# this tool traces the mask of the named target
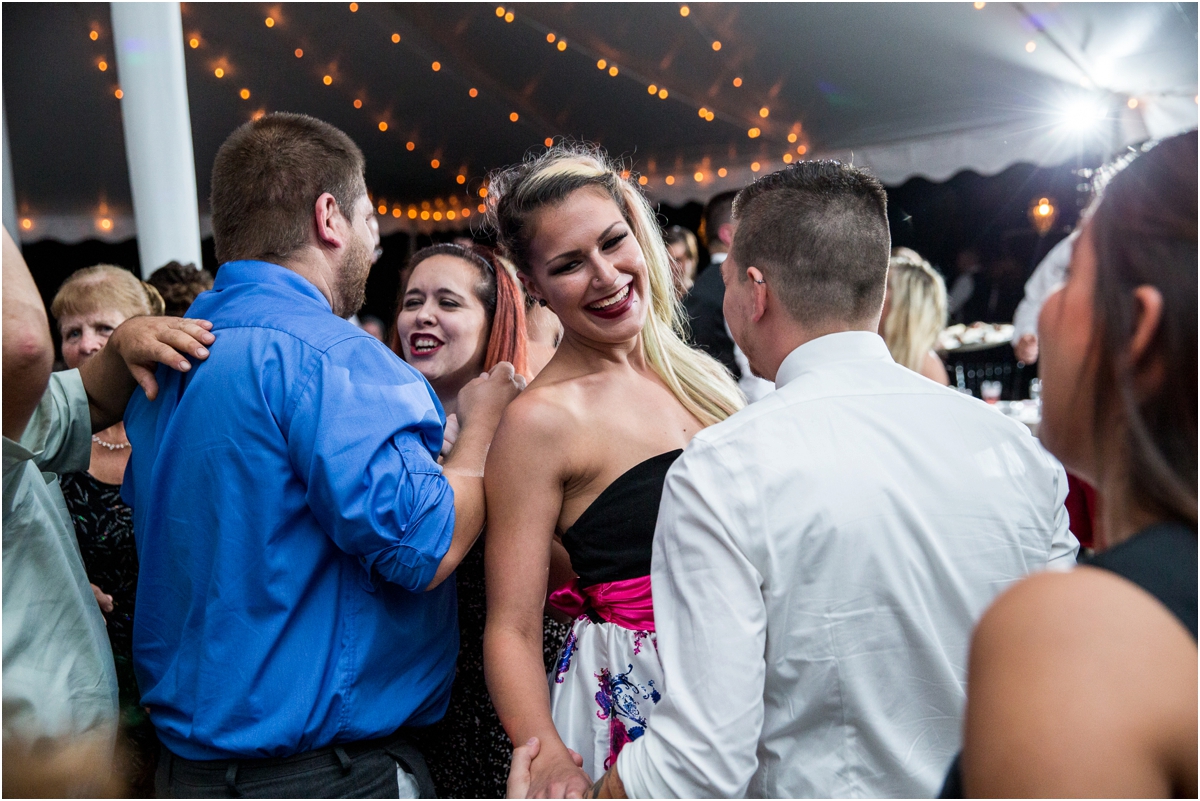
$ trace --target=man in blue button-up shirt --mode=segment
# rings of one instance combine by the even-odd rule
[[[454,582],[444,582],[473,543],[483,525],[482,463],[499,415],[521,387],[508,365],[464,388],[459,400],[462,431],[444,469],[437,462],[446,417],[428,382],[375,339],[343,319],[360,308],[375,243],[360,151],[343,132],[311,118],[277,113],[242,127],[220,148],[213,170],[213,229],[220,267],[213,290],[198,297],[187,315],[211,320],[219,342],[206,362],[181,377],[161,370],[159,399],[134,398],[124,418],[133,450],[122,493],[134,510],[140,574],[134,636],[135,664],[144,702],[166,748],[160,791],[174,795],[236,790],[242,794],[344,796],[413,792],[422,769],[392,736],[402,727],[420,727],[440,720],[447,705],[458,647]]]

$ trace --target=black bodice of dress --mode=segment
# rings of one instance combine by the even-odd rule
[[[572,568],[578,574],[580,587],[641,577],[650,574],[653,537],[666,474],[683,450],[677,449],[653,457],[634,466],[606,487],[570,528],[563,533],[562,541],[571,559]]]

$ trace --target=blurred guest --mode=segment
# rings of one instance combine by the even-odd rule
[[[182,317],[198,295],[212,288],[214,279],[211,273],[203,269],[197,269],[194,264],[183,265],[173,260],[153,272],[147,280],[149,284],[155,288],[161,296],[165,306],[165,315]]]
[[[31,759],[44,766],[53,764],[55,748],[86,747],[92,768],[111,759],[118,712],[118,684],[103,618],[87,578],[56,473],[86,470],[91,457],[93,432],[105,431],[118,422],[136,385],[153,397],[158,389],[153,370],[159,360],[181,371],[191,368],[180,352],[201,360],[213,338],[203,322],[141,317],[114,326],[106,345],[78,368],[51,374],[53,348],[43,302],[14,241],[3,232],[3,432],[4,436],[3,493],[3,707],[5,794],[9,792],[8,769]]]
[[[412,797],[433,791],[412,728],[440,720],[448,703],[458,645],[453,582],[445,582],[473,544],[483,524],[482,464],[501,412],[523,384],[505,363],[462,389],[456,403],[461,432],[443,468],[436,460],[443,443],[445,416],[427,381],[379,342],[347,321],[361,306],[376,243],[361,151],[341,130],[306,115],[273,113],[247,123],[233,132],[216,153],[211,184],[215,254],[221,264],[214,289],[198,299],[188,314],[210,317],[222,337],[211,358],[181,381],[168,375],[157,399],[136,395],[125,416],[133,451],[121,494],[133,509],[140,562],[134,653],[144,699],[163,745],[158,771],[159,795],[366,796]]]
[[[380,341],[385,341],[385,323],[379,318],[368,314],[358,316],[359,327],[366,332]]]
[[[1066,466],[1096,486],[1104,500],[1095,556],[1070,573],[1029,578],[999,598],[981,621],[972,643],[960,785],[953,772],[943,793],[995,797],[1193,797],[1197,795],[1197,135],[1194,131],[1165,141],[1132,159],[1105,185],[1074,246],[1065,285],[1045,301],[1038,321],[1043,387],[1042,441]]]
[[[1018,361],[1027,364],[1037,363],[1038,358],[1038,342],[1037,321],[1042,307],[1049,295],[1060,287],[1066,276],[1072,248],[1078,236],[1077,231],[1056,244],[1046,255],[1025,284],[1024,295],[1014,314],[1013,348]]]
[[[664,232],[664,239],[671,262],[672,271],[676,286],[677,294],[682,298],[692,287],[695,280],[699,257],[697,239],[690,230],[678,225],[671,225]]]
[[[897,248],[890,259],[887,283],[879,331],[895,361],[911,370],[944,385],[949,385],[949,377],[941,360],[934,350],[937,338],[946,325],[946,292],[943,280],[927,261],[907,248]]]
[[[61,478],[61,486],[73,524],[88,578],[104,613],[118,679],[121,723],[126,736],[127,778],[131,791],[139,797],[152,797],[154,768],[159,744],[142,705],[133,668],[133,624],[138,570],[131,509],[120,499],[120,487],[131,450],[122,421],[110,428],[92,435],[90,463],[86,471],[65,473]],[[163,300],[155,287],[136,278],[130,271],[109,265],[99,265],[74,272],[61,286],[50,305],[61,334],[63,360],[69,370],[78,368],[103,348],[114,330],[129,317],[163,314]],[[194,267],[179,268],[195,273]]]
[[[729,325],[756,370],[780,383],[775,393],[697,435],[667,475],[655,537],[652,574],[664,693],[645,734],[627,746],[596,790],[635,797],[928,797],[937,791],[946,765],[958,746],[967,648],[973,623],[1003,586],[1039,569],[1073,564],[1077,545],[1066,526],[1064,474],[1022,426],[949,389],[934,384],[895,363],[877,332],[890,257],[884,187],[866,172],[835,161],[806,161],[760,179],[740,193],[734,207],[738,228],[724,271]]]
[[[974,294],[976,283],[976,278],[982,269],[982,265],[978,253],[972,247],[957,253],[956,262],[957,273],[948,293],[947,300],[947,308],[948,314],[958,319],[961,313]]]
[[[465,383],[505,360],[522,373],[526,370],[524,301],[516,280],[488,249],[447,243],[428,246],[413,255],[405,274],[408,280],[400,287],[392,349],[429,380],[448,414],[446,454],[453,446],[458,393]],[[489,699],[483,672],[483,639],[486,610],[483,550],[477,546],[467,555],[456,572],[460,645],[450,703],[445,716],[425,736],[427,762],[439,797],[466,798],[497,798],[503,796],[512,747]]]

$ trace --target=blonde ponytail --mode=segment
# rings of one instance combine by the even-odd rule
[[[529,272],[527,253],[529,242],[529,218],[539,208],[559,203],[575,190],[590,186],[604,189],[619,207],[640,246],[648,269],[650,302],[642,336],[645,359],[682,405],[705,426],[720,422],[744,406],[745,400],[730,374],[718,361],[685,343],[683,308],[676,297],[668,254],[655,215],[641,191],[614,166],[597,147],[558,144],[543,154],[492,176],[489,195],[489,215],[503,249],[522,271]]]

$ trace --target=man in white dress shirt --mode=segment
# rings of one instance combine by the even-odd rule
[[[984,405],[895,364],[878,334],[890,246],[884,188],[866,172],[834,162],[804,162],[759,180],[740,194],[734,208],[738,229],[724,268],[726,319],[756,373],[776,382],[776,391],[732,417],[699,433],[667,475],[655,536],[652,575],[658,647],[664,670],[663,696],[643,737],[628,744],[592,793],[644,797],[933,797],[959,747],[969,636],[981,613],[1006,586],[1035,570],[1073,566],[1078,545],[1068,528],[1065,473],[1023,427]]]

